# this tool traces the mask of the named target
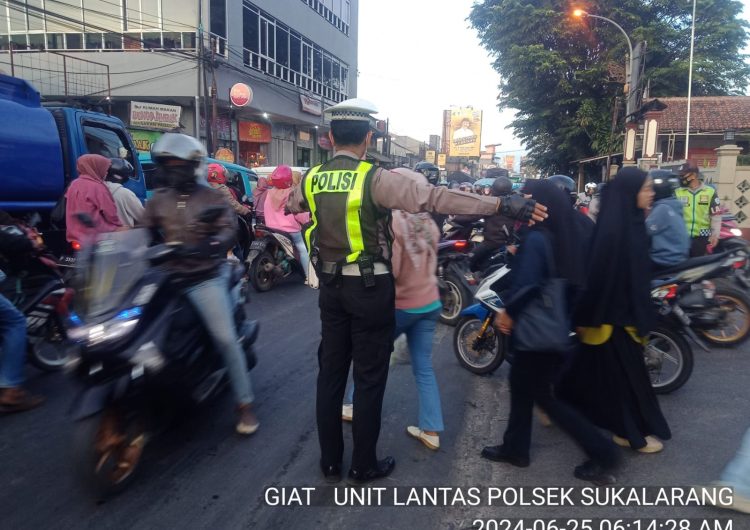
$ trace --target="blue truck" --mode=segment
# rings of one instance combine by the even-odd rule
[[[40,93],[28,81],[0,74],[0,209],[16,215],[38,211],[44,218],[52,210],[70,182],[77,177],[76,161],[82,154],[100,154],[107,157],[124,157],[135,167],[135,178],[126,185],[143,201],[146,197],[146,186],[135,146],[123,122],[113,116],[71,107],[42,107]]]

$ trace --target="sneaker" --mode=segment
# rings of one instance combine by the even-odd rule
[[[342,407],[342,420],[348,422],[352,422],[353,420],[353,404],[344,404]]]
[[[423,443],[426,447],[434,451],[438,450],[440,446],[439,435],[429,435],[419,428],[414,426],[408,426],[407,429],[407,433],[411,436],[417,439]]]
[[[647,445],[636,450],[645,454],[650,454],[657,453],[663,450],[664,447],[662,442],[652,436],[647,436],[645,437]],[[627,439],[614,435],[613,438],[614,443],[618,445],[618,446],[630,448],[631,446],[630,442]]]
[[[256,432],[259,427],[259,422],[253,410],[252,404],[247,404],[237,407],[239,419],[236,428],[237,433],[244,435],[250,435]]]

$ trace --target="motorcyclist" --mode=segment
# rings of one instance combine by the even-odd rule
[[[595,225],[594,221],[586,214],[576,209],[576,213],[574,217],[579,238],[583,243],[584,250],[588,250],[589,244],[592,238]],[[565,192],[570,197],[571,205],[574,209],[579,198],[576,192],[576,186],[575,182],[571,177],[564,175],[554,175],[547,178]]]
[[[501,248],[512,243],[512,237],[515,225],[515,220],[499,214],[484,217],[485,221],[484,232],[484,240],[473,252],[470,261],[470,271],[478,271],[484,268],[488,259]],[[491,195],[498,197],[506,197],[511,195],[513,183],[508,177],[502,176],[495,178],[491,188]],[[471,222],[477,220],[477,216],[455,216],[456,221],[460,223]]]
[[[656,270],[667,268],[677,265],[690,257],[690,240],[683,216],[683,205],[675,196],[675,192],[679,187],[679,179],[672,172],[665,170],[652,170],[648,174],[653,180],[653,186],[655,195],[653,206],[646,220],[646,226],[651,238],[651,245],[650,256]]]
[[[236,217],[221,192],[199,184],[199,179],[205,178],[207,153],[202,144],[194,138],[183,134],[166,133],[152,146],[152,158],[169,186],[156,191],[146,207],[143,225],[160,234],[165,243],[178,245],[177,257],[167,265],[179,280],[184,293],[194,306],[227,366],[231,387],[237,404],[238,420],[235,431],[248,436],[258,429],[259,423],[252,406],[254,398],[245,356],[239,346],[232,316],[232,303],[224,271],[228,271],[225,257],[235,240],[237,225]],[[217,209],[221,211],[221,215],[213,221],[201,219],[202,213]]]
[[[0,294],[0,364],[0,413],[20,412],[34,408],[43,403],[44,398],[33,395],[23,389],[22,385],[24,381],[24,364],[26,352],[26,317],[8,299]],[[0,212],[0,257],[10,261],[20,256],[25,255],[33,249],[33,244],[26,235],[12,224],[13,220],[5,212]],[[5,278],[5,274],[0,269],[0,283]]]
[[[583,193],[578,194],[578,206],[588,207],[592,200],[596,192],[597,188],[597,184],[593,182],[589,182],[585,184]]]
[[[225,198],[235,212],[241,216],[249,216],[252,210],[239,202],[227,184],[227,176],[224,168],[221,164],[215,163],[208,164],[208,173],[207,180],[210,186],[220,192]]]
[[[105,184],[109,190],[115,202],[118,216],[123,225],[131,228],[139,222],[143,214],[144,208],[141,202],[137,197],[134,192],[123,186],[127,181],[133,177],[134,173],[133,167],[128,161],[121,158],[113,158],[110,166],[105,177]]]
[[[437,185],[439,181],[440,173],[439,167],[432,163],[425,161],[415,164],[414,170],[418,172],[423,174],[427,179],[429,183],[433,185]]]

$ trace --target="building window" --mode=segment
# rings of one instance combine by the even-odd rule
[[[226,0],[210,0],[210,32],[221,37],[225,38],[227,37],[226,24]]]
[[[349,36],[349,24],[350,0],[300,0],[304,3],[344,34]]]

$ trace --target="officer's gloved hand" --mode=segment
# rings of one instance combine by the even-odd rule
[[[535,200],[519,195],[512,195],[507,197],[503,197],[501,203],[499,213],[505,216],[517,219],[523,222],[527,222],[531,220],[535,210],[536,204]]]

